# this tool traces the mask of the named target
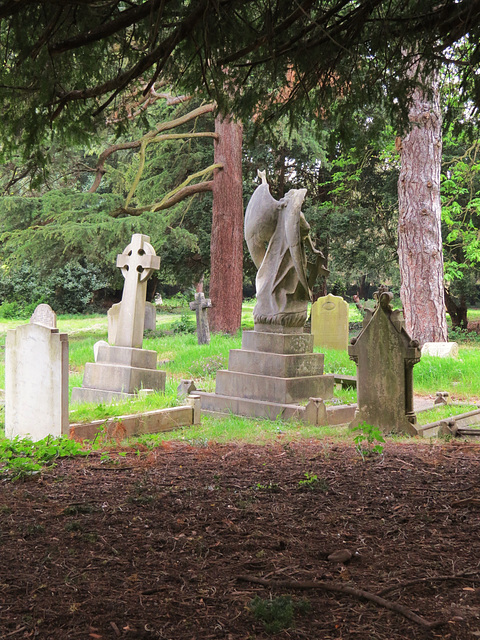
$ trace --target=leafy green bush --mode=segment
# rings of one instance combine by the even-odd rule
[[[101,273],[100,268],[83,261],[76,262],[72,261],[55,270],[47,277],[42,277],[34,266],[26,263],[17,268],[11,268],[3,267],[0,271],[0,317],[9,318],[29,317],[37,305],[43,302],[48,302],[57,313],[83,313],[94,302],[96,292],[108,288],[109,282]]]

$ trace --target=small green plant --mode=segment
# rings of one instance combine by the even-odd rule
[[[12,440],[5,438],[0,438],[0,474],[6,475],[14,481],[39,473],[45,465],[52,464],[58,458],[85,454],[80,444],[67,438],[56,438],[48,437],[36,442],[18,437]]]
[[[271,482],[267,483],[269,484],[265,484],[257,483],[255,488],[258,490],[263,491],[269,491],[275,493],[279,492],[280,491],[280,487],[277,483]]]
[[[307,471],[304,473],[305,479],[298,482],[299,488],[305,490],[305,489],[310,490],[319,489],[322,491],[328,491],[328,484],[324,478],[318,478],[318,476]]]
[[[280,633],[280,632],[293,626],[295,613],[305,614],[309,612],[310,608],[310,603],[305,599],[295,602],[290,596],[284,596],[268,599],[263,599],[257,596],[250,602],[249,608],[255,619],[262,622],[267,633],[274,634]]]
[[[380,430],[376,427],[365,422],[363,422],[351,430],[358,432],[358,435],[354,437],[355,449],[360,455],[363,461],[368,457],[379,455],[383,452],[383,446],[379,443],[384,443],[385,441]]]

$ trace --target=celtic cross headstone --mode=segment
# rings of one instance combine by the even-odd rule
[[[142,348],[143,340],[147,281],[154,270],[160,268],[160,257],[156,255],[154,249],[149,243],[150,237],[142,234],[134,234],[130,243],[121,254],[117,256],[117,267],[121,268],[123,276],[125,280],[117,329],[115,339],[115,346]]]

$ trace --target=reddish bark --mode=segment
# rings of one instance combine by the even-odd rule
[[[219,137],[215,142],[214,163],[223,163],[223,170],[216,170],[213,183],[213,203],[211,245],[211,270],[209,296],[212,302],[212,307],[209,313],[211,331],[235,333],[240,329],[243,280],[243,211],[242,188],[242,126],[228,118],[218,115],[215,121],[215,131]]]
[[[414,92],[409,114],[411,129],[398,146],[401,154],[401,170],[398,183],[399,211],[398,250],[401,279],[401,293],[407,332],[421,343],[447,340],[447,329],[444,296],[443,263],[441,227],[440,178],[442,144],[441,129],[441,116],[437,81],[431,78],[432,95],[428,96],[418,88]]]

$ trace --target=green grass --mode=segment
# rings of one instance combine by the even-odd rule
[[[449,418],[453,416],[480,409],[478,405],[472,404],[468,404],[456,405],[451,404],[449,405],[440,405],[435,408],[420,412],[417,413],[417,421],[419,425],[424,425],[428,424]]]

